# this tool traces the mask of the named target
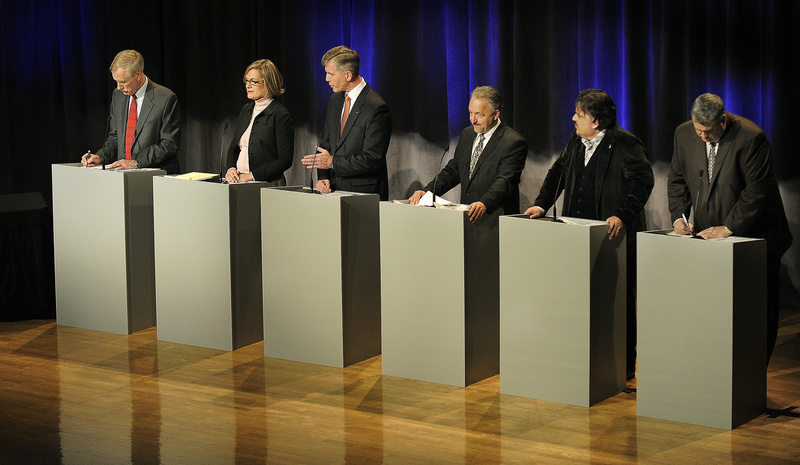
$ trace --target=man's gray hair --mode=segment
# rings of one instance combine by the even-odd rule
[[[356,51],[342,45],[333,48],[326,52],[322,58],[321,62],[323,66],[326,66],[329,61],[333,60],[335,69],[341,73],[345,73],[347,71],[351,71],[354,77],[360,77],[360,56]]]
[[[714,94],[706,93],[697,97],[693,104],[691,111],[692,117],[700,124],[704,126],[712,125],[712,123],[722,123],[725,111],[724,103],[720,97]]]
[[[474,89],[471,95],[473,99],[487,99],[491,108],[493,112],[497,110],[502,110],[502,99],[501,95],[498,90],[492,87],[488,86],[479,86]]]
[[[110,71],[113,73],[118,68],[127,71],[128,77],[132,77],[137,71],[143,71],[144,65],[144,61],[142,55],[138,52],[134,50],[123,50],[116,55],[110,67]]]

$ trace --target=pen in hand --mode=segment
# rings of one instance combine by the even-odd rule
[[[690,225],[685,215],[686,214],[682,214],[682,218],[685,224],[687,229],[691,228],[690,227]],[[690,230],[690,232],[693,236],[694,234],[694,232]]]

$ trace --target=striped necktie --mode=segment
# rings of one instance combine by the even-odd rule
[[[713,175],[713,171],[715,159],[717,151],[716,143],[710,143],[710,147],[707,159],[708,163],[708,178],[710,183]]]
[[[475,149],[472,155],[470,163],[469,178],[470,179],[472,178],[476,164],[483,150],[484,138],[485,137],[483,133],[479,134],[479,139],[478,144]]]

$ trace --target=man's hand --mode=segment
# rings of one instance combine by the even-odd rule
[[[543,209],[537,206],[532,206],[525,211],[524,214],[528,215],[532,219],[540,217],[544,215],[544,213]]]
[[[92,167],[100,165],[102,163],[102,159],[97,154],[86,153],[81,157],[81,162],[83,166]]]
[[[481,218],[486,211],[486,206],[482,202],[478,201],[469,205],[468,210],[470,222],[475,223]]]
[[[323,180],[318,180],[316,184],[316,188],[319,192],[324,193],[331,193],[330,180],[326,179],[321,179]]]
[[[611,216],[604,222],[609,225],[608,232],[610,240],[614,240],[620,235],[624,228],[624,225],[621,219],[615,216]]]
[[[726,226],[716,226],[705,229],[696,235],[705,239],[725,238],[731,235],[725,227]]]
[[[317,168],[320,169],[327,169],[331,168],[331,164],[333,156],[326,150],[320,147],[316,147],[317,153],[304,156],[301,161],[303,165],[305,165],[307,169]]]
[[[673,228],[675,233],[681,235],[686,235],[691,234],[693,230],[693,225],[690,223],[686,223],[682,218],[675,221]]]
[[[134,169],[138,168],[133,160],[121,159],[122,160],[117,160],[111,164],[106,167],[111,170],[124,169]]]
[[[409,203],[412,205],[417,205],[421,199],[425,194],[425,192],[420,190],[418,190],[414,192],[414,193],[409,199]]]

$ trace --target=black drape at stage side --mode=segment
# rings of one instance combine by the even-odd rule
[[[223,137],[222,126],[233,121],[246,100],[241,80],[244,68],[257,58],[271,58],[283,74],[287,91],[281,102],[291,111],[296,127],[295,166],[286,174],[291,184],[306,184],[309,178],[298,159],[312,152],[320,133],[330,93],[319,58],[330,48],[343,43],[361,52],[363,77],[385,98],[392,111],[394,130],[388,158],[391,198],[403,198],[435,176],[442,152],[469,123],[466,115],[470,90],[479,85],[495,85],[505,97],[501,118],[527,138],[531,150],[521,186],[522,205],[533,201],[554,155],[562,149],[573,129],[571,120],[577,91],[592,87],[605,88],[617,102],[620,123],[643,140],[658,179],[648,207],[648,227],[668,227],[665,180],[675,126],[688,119],[691,101],[702,92],[718,93],[731,111],[753,120],[764,129],[772,144],[775,166],[795,237],[800,199],[797,179],[800,172],[794,147],[793,115],[800,98],[796,81],[800,66],[791,53],[799,48],[800,2],[793,0],[439,0],[399,2],[364,0],[315,1],[311,0],[242,1],[210,0],[89,1],[0,0],[0,194],[36,191],[50,197],[50,164],[77,161],[84,151],[101,147],[113,84],[108,68],[116,52],[131,47],[145,56],[145,74],[177,93],[182,111],[182,145],[179,154],[182,171],[218,171],[220,143],[230,144],[231,126]],[[783,260],[797,270],[797,244]]]

